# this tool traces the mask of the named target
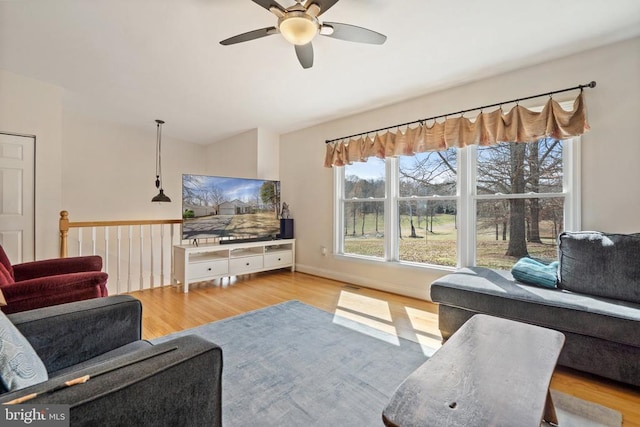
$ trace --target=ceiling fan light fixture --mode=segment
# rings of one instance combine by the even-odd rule
[[[240,34],[221,41],[220,44],[226,46],[258,39],[280,33],[289,43],[293,44],[296,55],[301,66],[305,69],[312,68],[314,56],[312,42],[317,35],[353,42],[379,45],[384,43],[387,37],[375,31],[353,25],[334,22],[320,21],[319,17],[336,4],[340,0],[295,0],[295,4],[286,8],[279,4],[279,0],[251,0],[256,4],[267,10],[278,19],[276,26],[272,26],[258,29]]]
[[[286,40],[295,45],[305,45],[311,42],[318,32],[319,32],[320,26],[316,18],[303,12],[288,12],[285,16],[279,19],[278,26],[280,32]]]

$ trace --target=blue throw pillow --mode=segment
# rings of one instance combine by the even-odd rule
[[[553,262],[548,265],[530,258],[521,258],[512,268],[511,273],[515,279],[524,283],[550,288],[555,288],[558,280],[557,278],[558,262]]]
[[[45,366],[31,345],[26,339],[9,320],[4,313],[0,312],[0,379],[6,390],[13,391],[49,380]]]

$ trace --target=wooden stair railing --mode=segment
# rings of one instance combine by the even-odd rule
[[[60,257],[69,257],[70,237],[70,230],[75,230],[72,234],[71,242],[78,256],[82,256],[84,251],[103,256],[103,270],[109,274],[109,294],[117,294],[156,287],[155,278],[156,269],[154,264],[159,260],[160,280],[160,286],[168,285],[165,281],[165,252],[169,252],[171,269],[169,273],[170,282],[173,270],[173,256],[172,245],[181,243],[181,235],[175,232],[176,224],[182,224],[182,219],[138,220],[100,221],[89,221],[75,222],[69,221],[69,215],[67,211],[61,211],[59,221],[60,243]],[[126,289],[123,283],[121,266],[124,260],[127,264],[127,271]],[[138,286],[135,286],[132,274],[135,270],[139,270]],[[83,234],[84,229],[90,229],[90,237],[86,243]],[[123,252],[121,248],[123,240],[126,240],[128,250]],[[165,228],[169,228],[169,241],[165,240]],[[160,230],[160,240],[155,239],[154,231]],[[110,255],[115,257],[115,269],[110,262]],[[149,254],[145,253],[145,242],[149,245]],[[115,248],[109,244],[112,239],[116,240]],[[99,247],[98,242],[100,236],[104,244]],[[116,282],[115,290],[112,286],[114,277]],[[147,287],[145,277],[150,278]]]

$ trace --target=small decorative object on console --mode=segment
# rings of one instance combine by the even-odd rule
[[[290,215],[289,206],[286,202],[283,202],[282,207],[281,214],[281,218],[284,219],[288,219]]]

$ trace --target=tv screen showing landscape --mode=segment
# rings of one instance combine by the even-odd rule
[[[279,213],[280,205],[280,185],[279,181],[185,174],[183,178],[183,190],[182,211],[183,219],[182,236],[183,240],[214,238],[224,239],[229,238],[256,238],[275,237],[280,231]]]

